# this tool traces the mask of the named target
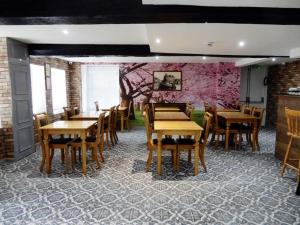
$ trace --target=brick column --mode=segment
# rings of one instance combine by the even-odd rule
[[[11,88],[11,84],[10,79],[8,59],[7,50],[7,38],[0,37],[0,117],[1,121],[0,136],[0,159],[7,158],[13,158],[14,149],[13,148],[13,140],[12,119],[12,109]]]

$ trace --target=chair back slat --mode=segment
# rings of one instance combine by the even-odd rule
[[[254,109],[254,107],[252,106],[244,106],[243,111],[244,114],[252,115],[252,113]]]
[[[72,107],[63,107],[64,113],[64,120],[70,120],[70,116],[71,118],[73,116],[73,112]]]
[[[144,119],[146,131],[147,139],[148,143],[152,138],[152,134],[150,126],[149,115],[149,111],[150,111],[148,103],[145,107],[145,115]]]
[[[254,108],[252,112],[252,116],[256,117],[258,118],[258,122],[257,126],[260,127],[262,126],[263,117],[265,109],[263,108],[256,108],[258,107]]]
[[[97,127],[97,138],[99,141],[102,136],[103,138],[104,133],[104,125],[105,115],[106,113],[104,112],[100,114],[97,122],[98,126]]]
[[[203,122],[204,131],[202,137],[201,136],[201,140],[204,146],[205,145],[206,145],[208,139],[210,127],[211,125],[211,123],[213,116],[211,113],[206,112],[204,115]]]
[[[96,101],[94,102],[96,110],[97,111],[99,111],[99,105],[98,101]]]
[[[294,110],[288,109],[290,108],[285,107],[285,111],[287,122],[288,130],[287,134],[290,136],[297,137],[295,138],[300,138],[300,111]]]
[[[34,115],[34,117],[35,125],[38,132],[38,138],[41,143],[43,140],[42,131],[40,129],[41,127],[46,125],[49,124],[49,118],[47,113],[45,112],[37,114]]]

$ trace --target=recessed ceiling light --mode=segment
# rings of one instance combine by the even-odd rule
[[[245,42],[243,41],[241,41],[238,43],[239,47],[244,47],[245,46]]]
[[[61,32],[64,32],[62,33],[66,35],[69,34],[69,31],[65,29]]]
[[[202,58],[203,60],[207,60],[205,59],[208,57],[204,56]]]
[[[159,56],[155,56],[155,59],[158,60],[159,58]]]
[[[276,58],[272,58],[272,61],[275,62],[276,60]]]
[[[158,44],[162,41],[158,38],[156,40],[157,45]]]

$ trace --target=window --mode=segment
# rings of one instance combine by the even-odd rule
[[[46,104],[46,96],[45,79],[44,66],[30,64],[31,80],[32,103],[33,114],[45,112],[47,111]]]
[[[63,107],[67,106],[67,102],[66,83],[66,77],[65,70],[58,69],[54,68],[51,68],[51,70],[52,96],[53,114],[63,113]]]
[[[82,66],[82,99],[83,97],[82,105],[84,111],[95,111],[95,106],[94,102],[98,101],[100,110],[102,108],[109,108],[115,105],[119,104],[120,95],[119,84],[119,65],[102,65],[100,66],[88,65],[86,66]]]

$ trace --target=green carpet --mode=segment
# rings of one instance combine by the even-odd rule
[[[144,125],[144,118],[141,112],[142,111],[135,111],[135,115],[136,119],[134,120],[130,120],[130,125],[132,128],[139,127],[143,127]],[[200,125],[202,125],[203,116],[204,112],[200,110],[194,110],[192,114],[192,120],[199,124]]]

